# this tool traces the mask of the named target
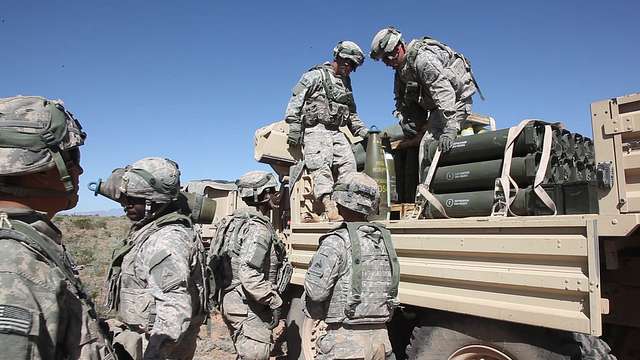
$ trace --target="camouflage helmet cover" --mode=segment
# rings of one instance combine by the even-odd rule
[[[65,109],[61,100],[50,100],[36,96],[16,96],[0,99],[0,151],[0,176],[6,175],[10,176],[27,174],[45,171],[57,166],[62,175],[68,171],[60,153],[83,145],[86,135],[78,121]]]
[[[355,42],[349,41],[340,41],[333,50],[334,58],[340,57],[346,59],[348,59],[352,61],[358,66],[362,65],[364,61],[365,57],[363,52],[359,46]]]
[[[384,55],[384,54],[392,52],[394,50],[398,43],[403,41],[401,33],[396,29],[392,27],[388,27],[381,30],[375,35],[373,39],[371,44],[371,48],[370,57],[376,61],[381,59]]]
[[[252,201],[257,202],[259,197],[266,189],[270,188],[277,189],[278,184],[273,174],[263,171],[250,171],[239,178],[236,182],[240,196],[242,199],[251,198]]]
[[[347,208],[365,215],[369,215],[377,212],[379,203],[379,190],[378,185],[375,180],[363,173],[351,173],[344,176],[343,180],[335,186],[333,194],[333,199],[339,204]]]
[[[178,165],[173,161],[168,159],[157,157],[149,157],[137,161],[126,167],[122,179],[119,190],[123,194],[130,197],[142,198],[157,203],[168,203],[177,199],[180,188],[180,173]]]

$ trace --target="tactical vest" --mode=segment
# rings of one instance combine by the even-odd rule
[[[437,55],[441,52],[446,54],[443,60],[443,56],[439,56],[443,61],[443,76],[451,83],[456,95],[457,99],[465,99],[473,95],[478,87],[472,72],[469,61],[461,54],[456,52],[447,45],[428,37],[418,40],[414,40],[408,46],[406,58],[407,63],[412,69],[414,73],[417,73],[415,62],[418,55],[424,51],[429,51]],[[418,80],[414,81],[410,81],[405,84],[404,97],[406,102],[419,102],[418,96],[428,96],[428,91],[421,89]]]
[[[366,324],[376,324],[388,322],[392,317],[394,308],[400,305],[397,298],[399,282],[399,264],[389,231],[380,224],[372,223],[345,223],[333,231],[322,237],[320,241],[331,235],[337,235],[342,239],[350,253],[347,264],[348,272],[339,278],[336,283],[329,301],[325,321],[327,323]],[[382,238],[377,245],[372,239],[359,238],[357,230],[363,226],[375,227],[381,234]]]
[[[117,310],[120,320],[129,325],[138,325],[147,331],[151,330],[155,321],[156,313],[155,299],[149,289],[146,277],[149,274],[141,274],[134,269],[137,253],[150,236],[166,225],[177,224],[192,228],[191,220],[187,216],[174,212],[162,216],[141,228],[133,238],[114,251],[108,277],[109,289],[106,306],[110,309]],[[194,260],[191,264],[190,280],[187,285],[190,294],[197,297],[200,302],[194,306],[194,317],[198,318],[203,315],[206,308],[206,302],[208,297],[204,275],[204,251],[196,233],[194,244],[196,251]]]
[[[102,331],[103,329],[99,324],[99,319],[92,301],[85,291],[83,286],[79,279],[74,267],[73,261],[69,258],[67,253],[54,246],[51,240],[47,238],[30,225],[24,222],[18,220],[8,219],[6,213],[0,213],[2,220],[0,220],[0,239],[9,239],[14,240],[19,243],[42,259],[70,285],[67,289],[79,299],[82,305],[82,311],[87,313],[94,325],[84,324],[82,326],[90,326],[94,329],[97,329],[104,340],[105,346],[99,349],[98,359],[111,359],[115,358],[114,352],[107,340],[109,337]],[[1,227],[8,221],[9,227]],[[55,354],[41,354],[53,356]],[[77,320],[83,317],[78,315]],[[5,316],[10,316],[8,312]]]
[[[332,81],[331,75],[326,65],[318,65],[308,71],[318,70],[321,75],[321,83],[324,94],[317,92],[306,99],[303,108],[303,120],[306,127],[312,127],[320,123],[331,129],[336,129],[342,126],[346,125],[350,114],[356,112],[356,108],[349,77],[342,79],[344,86]]]
[[[258,246],[250,261],[255,267],[261,267],[268,281],[274,284],[280,294],[284,293],[292,275],[293,269],[286,255],[286,250],[284,245],[277,235],[271,224],[269,218],[251,210],[238,210],[231,216],[222,219],[217,228],[210,250],[208,263],[210,272],[213,276],[211,288],[216,290],[212,300],[213,304],[218,301],[222,292],[227,292],[240,285],[239,274],[242,260],[240,254],[243,243],[251,223],[258,223],[268,228],[271,235],[271,249]],[[267,255],[271,260],[264,266]]]

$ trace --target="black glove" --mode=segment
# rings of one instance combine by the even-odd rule
[[[281,316],[282,308],[283,307],[277,307],[279,308],[272,309],[272,319],[269,325],[269,327],[271,330],[277,327],[278,324]]]
[[[446,133],[445,133],[440,136],[438,146],[441,152],[444,153],[448,152],[451,148],[453,143],[454,137],[454,135]]]
[[[290,145],[301,145],[303,136],[302,130],[300,124],[296,123],[290,123],[289,126],[289,131],[288,135],[287,142]]]
[[[409,120],[402,118],[400,121],[400,125],[404,134],[408,137],[412,137],[416,135],[417,134],[416,125],[415,123]]]

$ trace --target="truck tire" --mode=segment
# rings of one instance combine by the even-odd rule
[[[546,329],[464,315],[460,315],[441,312],[430,312],[413,331],[407,351],[408,359],[433,360],[457,360],[481,358],[487,360],[572,360],[572,354],[576,354],[577,345],[567,333],[560,333]]]
[[[607,343],[603,340],[597,337],[576,333],[574,336],[580,347],[581,359],[586,360],[616,360],[615,356],[611,354],[611,349]]]

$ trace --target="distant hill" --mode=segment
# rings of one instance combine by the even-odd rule
[[[111,209],[105,210],[100,210],[80,212],[73,210],[73,209],[61,212],[60,215],[77,216],[124,216],[124,212],[122,208],[115,208]]]

